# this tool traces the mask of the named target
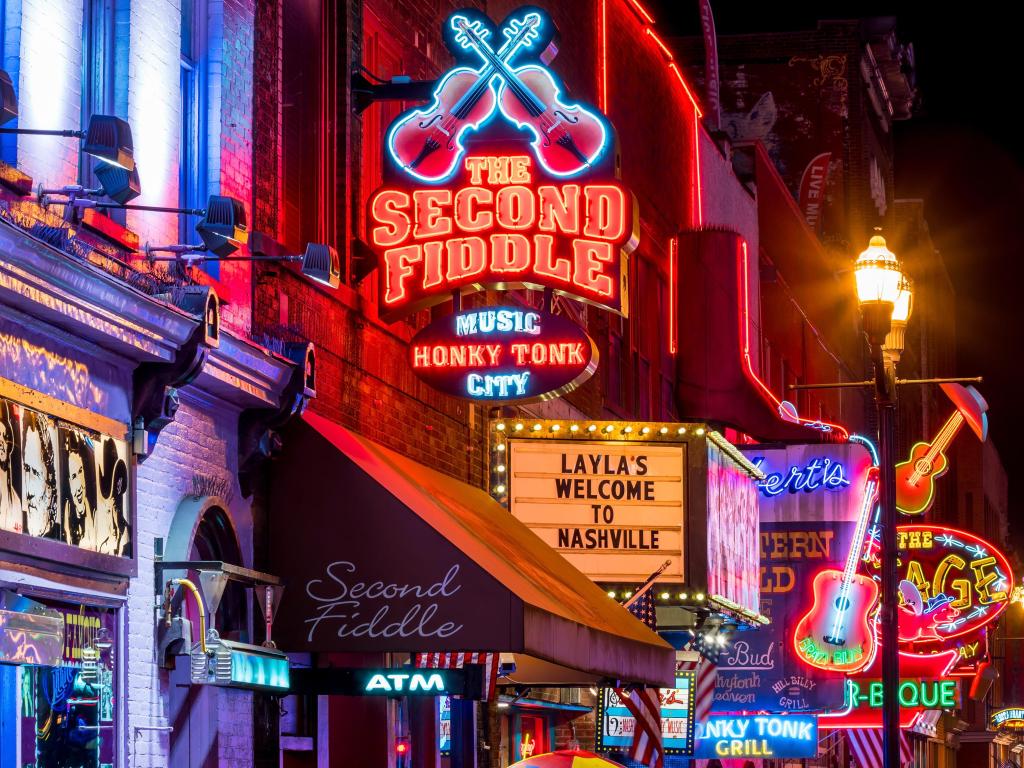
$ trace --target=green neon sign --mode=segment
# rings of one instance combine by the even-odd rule
[[[935,709],[949,709],[957,706],[957,685],[955,680],[915,680],[902,680],[898,690],[898,700],[901,707]],[[881,681],[871,681],[866,683],[850,680],[849,685],[850,702],[855,706],[865,706],[873,708],[882,708],[883,693],[884,689]]]

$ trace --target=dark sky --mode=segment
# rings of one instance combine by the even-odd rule
[[[990,403],[991,436],[999,447],[1010,481],[1010,518],[1013,522],[1017,500],[1024,502],[1024,480],[1017,468],[1024,454],[1017,437],[1024,429],[1020,351],[1024,346],[1024,245],[1024,151],[1019,138],[1022,126],[1019,79],[1024,42],[1016,25],[993,6],[961,7],[954,12],[935,2],[833,2],[770,4],[712,0],[718,34],[813,28],[818,18],[860,18],[873,15],[897,17],[900,39],[914,43],[918,87],[922,95],[921,113],[912,120],[897,124],[895,162],[897,197],[924,197],[932,236],[944,258],[957,292],[958,375],[983,375],[986,382],[978,387]],[[663,0],[654,4],[658,21],[680,34],[698,34],[697,1]],[[1024,534],[1024,525],[1018,524],[1015,535]]]

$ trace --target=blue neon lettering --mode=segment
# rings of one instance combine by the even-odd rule
[[[456,317],[456,335],[462,337],[482,334],[505,333],[524,333],[530,335],[539,335],[541,331],[541,318],[538,313],[512,309],[483,309],[478,311],[465,313]]]
[[[809,493],[816,490],[838,490],[850,486],[850,481],[846,476],[845,467],[839,462],[822,457],[812,459],[803,467],[792,466],[785,473],[779,472],[769,473],[757,486],[766,497],[775,497],[785,492],[794,493],[801,491]],[[753,464],[760,468],[764,462],[764,457],[754,457]]]
[[[510,374],[483,374],[472,373],[467,376],[466,383],[467,394],[472,397],[488,398],[525,397],[527,393],[530,372],[526,371],[520,373]]]

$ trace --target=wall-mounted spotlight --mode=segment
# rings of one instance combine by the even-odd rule
[[[102,161],[95,169],[95,174],[101,186],[96,188],[88,188],[81,185],[67,185],[59,188],[49,189],[40,186],[37,193],[37,203],[44,208],[48,208],[51,204],[64,206],[67,220],[74,219],[83,209],[105,207],[100,198],[105,196],[121,206],[141,195],[141,186],[137,166],[130,171]]]
[[[335,248],[325,244],[309,243],[304,253],[296,255],[283,255],[221,256],[211,252],[205,245],[178,244],[158,246],[145,245],[143,251],[149,261],[175,262],[191,267],[210,261],[285,262],[300,263],[302,272],[307,278],[335,289],[340,283],[340,260]],[[156,255],[165,253],[170,255]]]
[[[130,171],[134,169],[133,141],[130,126],[125,120],[111,115],[94,115],[90,117],[87,130],[66,129],[0,128],[0,134],[39,135],[46,135],[79,138],[83,152],[105,162]],[[17,117],[17,107],[15,102],[9,101],[5,89],[11,83],[8,75],[6,81],[0,76],[0,125]],[[10,95],[14,95],[12,86]]]

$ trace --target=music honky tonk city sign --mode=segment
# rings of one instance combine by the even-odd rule
[[[555,30],[545,11],[524,6],[498,24],[476,10],[459,10],[444,23],[444,39],[457,64],[438,80],[431,104],[404,112],[388,128],[385,143],[385,184],[371,195],[368,206],[368,239],[379,260],[379,315],[389,322],[463,294],[488,289],[537,288],[572,297],[623,315],[628,314],[627,256],[637,245],[638,218],[632,194],[615,179],[614,132],[602,113],[567,96],[563,85],[541,60]],[[582,383],[581,367],[568,361],[561,382],[558,358],[506,354],[481,356],[461,347],[481,341],[463,338],[444,327],[429,335],[442,349],[429,349],[429,360],[453,361],[458,380],[468,383],[458,395],[471,399],[541,399],[548,393],[563,393]],[[520,376],[545,365],[544,375]],[[494,388],[482,389],[478,382],[491,382]],[[534,382],[533,388],[518,386],[522,381]],[[413,366],[419,376],[428,366]]]

